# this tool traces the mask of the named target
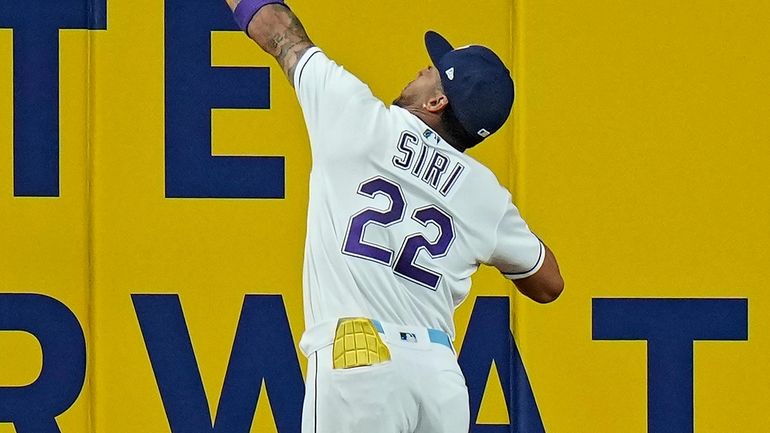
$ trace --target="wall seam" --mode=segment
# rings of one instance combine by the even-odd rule
[[[87,284],[88,320],[87,355],[87,378],[89,399],[88,412],[88,431],[95,432],[96,417],[95,412],[96,386],[95,382],[96,372],[95,338],[96,328],[95,314],[96,310],[95,306],[94,269],[94,215],[93,180],[94,170],[93,127],[94,123],[93,119],[96,111],[93,107],[95,97],[93,84],[95,71],[93,63],[94,53],[94,47],[93,43],[94,31],[89,29],[87,41],[87,62],[88,72],[86,76],[87,83],[86,124],[86,212]],[[94,22],[96,18],[94,0],[88,0],[89,22]]]

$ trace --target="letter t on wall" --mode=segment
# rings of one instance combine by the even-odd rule
[[[59,29],[106,29],[106,0],[66,0],[25,2],[7,0],[0,2],[0,28],[13,28],[14,96],[14,195],[18,197],[59,197]]]
[[[714,340],[731,341],[748,339],[748,299],[624,299],[598,298],[593,300],[593,340],[646,340],[648,348],[648,433],[662,433],[666,432],[693,433],[693,342],[700,340]]]

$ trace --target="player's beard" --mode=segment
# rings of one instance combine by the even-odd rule
[[[409,96],[407,91],[412,86],[413,80],[405,87],[397,98],[391,104],[402,108],[406,108],[414,103],[414,95]]]
[[[391,104],[402,108],[406,108],[412,104],[414,98],[406,95],[402,92]]]

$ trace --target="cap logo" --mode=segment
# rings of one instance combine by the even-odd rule
[[[491,133],[485,129],[482,128],[477,132],[479,136],[483,137],[484,138],[485,138],[492,134]]]
[[[449,80],[453,80],[454,78],[454,67],[452,67],[445,71],[445,72]]]

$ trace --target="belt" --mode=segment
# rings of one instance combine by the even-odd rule
[[[366,319],[372,332],[367,334],[380,340],[382,336],[387,336],[382,340],[387,340],[393,343],[416,343],[422,345],[438,344],[447,348],[454,352],[450,337],[442,330],[416,326],[406,326],[388,323],[377,320]],[[341,320],[347,319],[335,319],[317,323],[304,331],[299,345],[303,355],[308,356],[321,348],[333,343]]]
[[[444,332],[440,330],[431,328],[426,328],[428,333],[428,337],[430,342],[438,344],[445,346],[451,350],[454,350],[452,346],[451,341],[448,335]],[[385,335],[385,332],[381,322],[377,320],[373,319],[371,321],[378,333]],[[402,334],[401,339],[407,340],[408,336],[404,337]],[[400,333],[405,334],[407,333]]]

